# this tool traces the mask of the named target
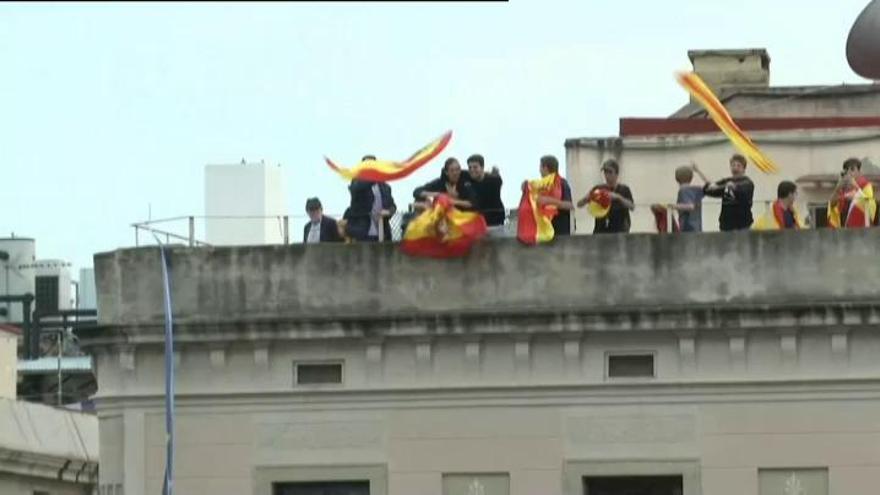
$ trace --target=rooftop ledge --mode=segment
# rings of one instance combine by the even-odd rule
[[[816,323],[866,324],[880,318],[880,229],[686,234],[676,235],[641,234],[564,237],[547,246],[524,247],[514,239],[488,240],[478,245],[468,257],[456,260],[408,258],[393,244],[170,248],[174,321],[183,334],[233,330],[314,331],[323,328],[346,336],[361,322],[358,334],[375,327],[407,333],[407,328],[427,329],[516,320],[530,326],[553,326],[564,332],[600,318],[608,328],[648,329],[664,323],[671,328],[692,328],[733,319],[748,326],[748,321],[767,321],[771,313],[786,310],[793,318]],[[155,247],[142,247],[97,254],[95,262],[101,332],[130,326],[128,333],[158,334],[164,318],[159,250]]]

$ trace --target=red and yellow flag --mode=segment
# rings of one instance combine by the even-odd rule
[[[756,219],[751,228],[753,230],[785,230],[785,208],[781,200],[777,200],[772,203],[770,210]],[[793,229],[803,229],[805,225],[802,219],[796,210],[792,210],[794,221]]]
[[[525,244],[530,245],[548,242],[554,239],[555,233],[552,223],[553,218],[557,215],[558,211],[556,205],[538,204],[538,197],[544,196],[562,200],[562,183],[558,174],[552,173],[540,179],[528,181],[522,196],[518,211],[517,238]]]
[[[865,176],[860,176],[855,179],[856,187],[851,199],[847,197],[847,191],[841,191],[836,201],[829,202],[827,213],[828,224],[832,228],[864,228],[877,224],[878,207],[874,196],[873,185]],[[842,225],[842,218],[845,211],[845,225]]]
[[[769,157],[763,154],[757,146],[740,128],[720,101],[697,73],[690,73],[679,73],[677,77],[678,81],[705,109],[711,118],[737,149],[752,161],[762,171],[769,174],[778,172],[778,168]]]
[[[611,198],[610,191],[603,187],[595,187],[589,194],[589,198],[587,206],[589,212],[594,218],[601,219],[605,218],[609,213],[612,201]]]
[[[468,253],[473,243],[484,236],[487,231],[487,225],[482,215],[478,213],[461,211],[454,207],[448,195],[440,194],[434,198],[432,207],[413,219],[408,226],[400,246],[405,254],[415,256],[441,258],[449,258],[463,256]]]
[[[655,224],[658,233],[680,232],[680,228],[678,222],[673,216],[671,219],[671,225],[669,225],[670,221],[669,209],[665,206],[661,204],[654,204],[650,206],[655,219]]]
[[[355,179],[372,182],[388,182],[404,178],[430,161],[443,151],[450,141],[452,136],[452,131],[448,131],[441,136],[425,146],[403,162],[397,162],[385,160],[366,160],[351,168],[340,167],[327,157],[324,158],[328,166],[349,181]]]

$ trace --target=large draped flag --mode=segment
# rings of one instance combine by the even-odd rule
[[[846,198],[845,191],[841,191],[836,201],[830,200],[827,211],[828,225],[833,228],[862,228],[877,224],[878,206],[874,196],[873,185],[865,176],[860,176],[855,179],[857,189],[851,200]],[[842,216],[845,211],[845,225],[842,225]]]
[[[670,224],[670,219],[669,210],[666,206],[659,204],[652,204],[651,209],[655,219],[655,224],[658,233],[680,232],[680,228],[678,223],[674,216],[671,219],[671,227]]]
[[[554,172],[540,179],[527,181],[521,200],[518,211],[517,237],[523,243],[529,245],[548,242],[554,239],[555,233],[552,223],[553,218],[559,213],[556,205],[539,204],[537,199],[541,196],[550,197],[560,201],[562,197],[562,185],[561,178]]]
[[[754,230],[785,230],[785,208],[781,200],[777,200],[772,203],[771,207],[767,212],[755,219],[751,229]],[[803,229],[805,225],[801,217],[796,210],[792,210],[794,221],[793,229]]]
[[[355,179],[372,182],[388,182],[404,178],[430,161],[443,151],[450,141],[452,136],[452,131],[448,131],[441,136],[428,144],[402,162],[397,162],[386,160],[365,160],[351,168],[340,167],[327,157],[324,158],[328,166],[349,181]]]
[[[752,161],[761,171],[769,174],[778,172],[778,168],[769,157],[763,154],[757,146],[739,127],[720,101],[697,73],[677,73],[678,81],[705,109],[711,118],[737,149]]]
[[[594,218],[601,219],[605,218],[609,214],[612,200],[611,199],[610,191],[606,188],[602,187],[596,187],[590,191],[587,206],[588,211]]]
[[[436,196],[431,207],[412,220],[408,225],[400,246],[404,253],[414,256],[441,258],[459,257],[468,253],[473,243],[485,235],[487,231],[487,225],[482,215],[478,213],[462,211],[455,208],[447,194],[441,194]]]

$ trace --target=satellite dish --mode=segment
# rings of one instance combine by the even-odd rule
[[[846,51],[849,64],[854,71],[861,76],[869,79],[880,80],[880,0],[872,0],[857,19],[848,37]]]

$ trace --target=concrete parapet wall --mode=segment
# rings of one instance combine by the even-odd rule
[[[456,314],[514,314],[539,309],[543,311],[583,312],[665,307],[829,303],[876,301],[880,293],[880,230],[871,230],[701,234],[697,235],[615,235],[563,238],[551,245],[527,248],[512,240],[485,242],[464,259],[442,261],[407,257],[394,245],[359,244],[355,245],[227,247],[219,248],[170,248],[175,319],[181,323],[206,323],[240,319],[311,320]],[[95,255],[100,324],[116,326],[160,324],[163,318],[160,258],[157,247],[119,250]]]

